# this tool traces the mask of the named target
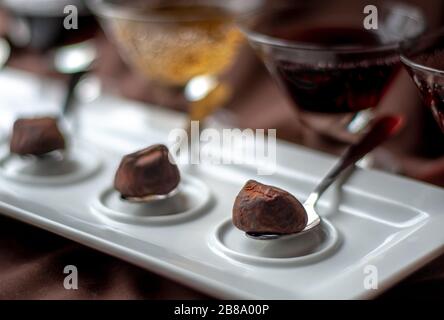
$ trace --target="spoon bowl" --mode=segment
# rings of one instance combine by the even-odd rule
[[[65,150],[56,150],[44,154],[38,155],[33,155],[31,154],[27,155],[23,155],[20,157],[24,159],[41,160],[51,160],[62,161],[67,158],[67,154]]]
[[[178,194],[179,190],[178,186],[175,189],[168,193],[163,195],[150,195],[143,197],[129,197],[121,196],[121,199],[132,203],[150,203],[154,202],[168,199],[173,197]]]
[[[287,239],[302,235],[312,230],[320,225],[321,221],[321,217],[317,214],[313,203],[309,203],[309,198],[303,205],[308,217],[307,224],[305,228],[301,231],[297,233],[283,234],[267,233],[247,232],[245,233],[247,237],[252,239],[259,240],[266,240]]]

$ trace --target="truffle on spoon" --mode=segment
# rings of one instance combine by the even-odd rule
[[[236,200],[233,210],[233,223],[240,229],[245,231],[246,237],[258,240],[273,240],[302,234],[311,230],[320,225],[321,219],[316,210],[316,204],[322,195],[336,180],[346,170],[375,148],[397,133],[402,126],[403,117],[395,115],[387,115],[375,119],[368,130],[356,144],[350,146],[336,164],[308,196],[302,207],[306,214],[305,227],[299,230],[300,224],[293,227],[299,231],[287,232],[292,228],[285,223],[297,223],[297,216],[301,217],[300,208],[301,203],[295,204],[291,195],[280,189],[259,184],[253,181],[249,181],[239,194]],[[269,232],[270,226],[274,228],[274,232]]]
[[[287,192],[276,187],[265,185],[253,180],[249,180],[242,189],[236,198],[233,209],[233,224],[242,231],[256,233],[284,234],[297,233],[303,230],[307,223],[307,215],[303,206],[294,196]]]
[[[16,120],[14,124],[10,144],[10,151],[11,153],[23,156],[27,155],[42,156],[51,152],[65,149],[65,139],[58,126],[57,119],[49,117],[45,117],[41,118],[32,118],[26,119],[24,118]]]
[[[161,196],[165,196],[173,192],[177,187],[180,181],[180,174],[177,165],[172,161],[172,157],[169,152],[167,146],[158,144],[125,156],[122,160],[115,176],[114,185],[115,189],[121,193],[121,197],[130,201],[137,201],[141,202],[150,200],[151,197]]]

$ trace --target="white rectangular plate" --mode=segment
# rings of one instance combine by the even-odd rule
[[[443,252],[444,237],[443,190],[438,188],[372,170],[357,169],[342,186],[333,187],[323,198],[319,206],[319,213],[336,229],[327,238],[337,233],[338,241],[328,243],[324,253],[299,259],[292,258],[298,245],[293,243],[260,243],[247,239],[229,224],[234,197],[248,179],[254,179],[283,188],[303,199],[335,161],[331,157],[280,141],[277,147],[277,172],[270,176],[257,176],[253,167],[238,165],[219,166],[207,163],[190,170],[183,166],[184,180],[191,181],[190,194],[200,194],[193,199],[200,205],[209,190],[211,197],[200,212],[178,219],[172,216],[130,224],[125,217],[111,218],[102,212],[97,204],[99,196],[111,186],[116,168],[122,155],[154,143],[165,142],[170,129],[181,124],[184,120],[174,113],[144,108],[134,103],[109,97],[105,97],[82,108],[83,136],[88,145],[92,145],[102,162],[101,170],[90,178],[71,184],[59,186],[29,184],[0,177],[0,213],[45,229],[130,262],[219,298],[288,299],[345,299],[374,297]],[[8,83],[8,76],[12,76],[31,93],[19,99],[23,105],[36,102],[35,91],[28,88],[36,85],[36,79],[9,71],[0,77],[0,83]],[[377,271],[378,289],[365,289],[368,266]],[[14,108],[3,108],[12,120],[19,109],[15,103]],[[9,94],[7,89],[0,91],[1,98]],[[57,89],[48,85],[47,90],[57,93]],[[7,101],[15,99],[10,92]],[[304,242],[315,241],[307,237]],[[323,250],[322,245],[314,250]]]

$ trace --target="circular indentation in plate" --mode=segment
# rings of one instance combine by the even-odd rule
[[[217,252],[235,260],[246,263],[269,265],[281,265],[313,262],[326,256],[332,252],[339,244],[339,234],[332,224],[327,220],[323,219],[320,225],[311,231],[300,235],[274,240],[257,240],[246,237],[245,233],[235,227],[232,223],[231,218],[223,222],[216,228],[209,241],[210,247]]]
[[[65,155],[63,159],[55,157],[36,158],[32,157],[22,157],[10,154],[5,148],[0,156],[0,175],[10,180],[30,184],[50,185],[59,184],[67,184],[83,180],[94,174],[100,168],[101,162],[98,156],[91,149],[78,145],[73,145],[69,151]]]
[[[95,213],[118,222],[136,224],[151,224],[156,223],[158,224],[176,222],[186,220],[202,212],[210,202],[211,198],[211,193],[208,187],[204,183],[197,179],[187,176],[182,176],[181,181],[177,189],[170,198],[155,200],[145,203],[136,203],[122,200],[119,193],[111,187],[102,192],[92,204],[92,209]]]

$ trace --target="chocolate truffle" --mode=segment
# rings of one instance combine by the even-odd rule
[[[39,156],[53,151],[65,149],[65,140],[57,124],[57,119],[49,117],[45,117],[43,118],[21,119],[16,120],[13,126],[13,130],[10,145],[10,152],[19,155],[32,155]]]
[[[125,156],[122,160],[115,176],[114,185],[115,189],[119,191],[123,198],[141,198],[154,195],[164,195],[169,193],[177,187],[180,181],[180,174],[177,166],[169,160],[173,158],[171,158],[167,147],[163,145],[154,145],[145,149]]]
[[[281,189],[271,186],[265,185],[253,180],[249,180],[242,189],[236,198],[233,209],[233,213],[232,220],[234,225],[241,230],[248,232],[280,234],[287,234],[300,232],[304,229],[307,223],[307,214],[302,204],[293,196],[289,193]]]

